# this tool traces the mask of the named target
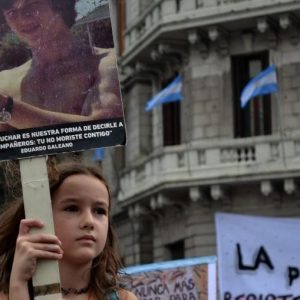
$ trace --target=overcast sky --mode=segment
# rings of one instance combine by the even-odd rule
[[[102,3],[106,3],[108,1],[106,0],[78,0],[76,6],[76,7],[78,14],[77,18],[79,19],[80,18],[87,14],[87,13],[91,11],[100,4]]]

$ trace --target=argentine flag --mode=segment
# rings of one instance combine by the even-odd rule
[[[149,111],[151,110],[158,105],[164,103],[181,101],[182,99],[182,79],[180,75],[178,75],[170,84],[152,98],[148,101],[146,106],[145,111]]]
[[[270,94],[278,91],[279,88],[277,83],[276,72],[276,67],[275,65],[271,65],[266,69],[253,78],[244,88],[241,94],[241,107],[244,108],[251,98],[262,95]]]

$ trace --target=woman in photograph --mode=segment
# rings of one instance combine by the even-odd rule
[[[15,68],[0,72],[0,114],[1,130],[29,128],[74,122],[80,122],[121,117],[123,116],[122,103],[120,97],[119,85],[115,55],[113,49],[92,48],[75,38],[70,29],[75,22],[76,14],[75,8],[76,0],[3,0],[0,5],[3,17],[10,29],[14,31],[19,38],[29,46],[33,57],[24,64]]]

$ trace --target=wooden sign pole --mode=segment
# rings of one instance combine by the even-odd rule
[[[46,225],[41,230],[45,233],[54,234],[54,226],[53,222],[51,201],[48,176],[47,170],[46,157],[38,157],[20,160],[20,166],[25,212],[26,218],[32,218],[41,220]],[[61,300],[62,298],[60,287],[60,280],[58,262],[49,260],[42,260],[38,262],[36,273],[33,278],[34,296],[36,300]]]

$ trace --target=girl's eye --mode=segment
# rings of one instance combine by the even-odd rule
[[[96,208],[95,207],[94,211],[96,214],[101,215],[106,215],[107,213],[105,209],[100,207]]]
[[[64,208],[64,211],[71,212],[77,212],[78,211],[78,207],[75,205],[69,205],[71,206],[66,206],[68,207]]]

